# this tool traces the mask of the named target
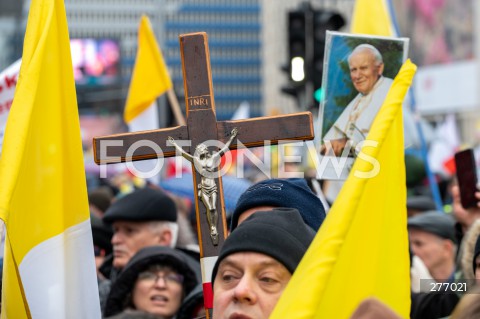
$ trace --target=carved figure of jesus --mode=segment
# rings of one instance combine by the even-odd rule
[[[201,176],[200,184],[198,184],[198,196],[201,200],[206,208],[207,219],[210,230],[210,236],[214,245],[218,245],[218,232],[217,228],[218,218],[218,214],[216,208],[217,197],[218,189],[214,178],[212,178],[213,174],[219,165],[221,157],[228,150],[230,145],[238,132],[238,128],[233,128],[229,139],[223,147],[219,151],[210,153],[207,146],[202,143],[198,144],[193,155],[186,152],[174,142],[176,141],[169,135],[168,140],[183,157],[194,164],[197,171]]]

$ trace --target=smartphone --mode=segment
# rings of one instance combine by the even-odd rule
[[[477,207],[477,203],[478,201],[475,196],[475,192],[478,191],[477,185],[478,181],[477,175],[476,164],[473,149],[466,149],[455,154],[456,174],[460,191],[461,203],[464,208]]]

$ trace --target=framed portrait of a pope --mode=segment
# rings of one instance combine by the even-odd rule
[[[352,163],[361,148],[362,143],[366,138],[375,117],[382,106],[394,78],[407,58],[409,40],[405,38],[381,37],[327,31],[322,86],[324,93],[324,97],[320,104],[318,125],[317,130],[320,134],[320,152],[321,156],[349,157],[348,163]],[[345,179],[338,176],[329,176],[328,171],[326,176],[318,176],[318,178],[329,179]]]

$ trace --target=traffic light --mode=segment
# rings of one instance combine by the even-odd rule
[[[282,70],[288,73],[289,82],[286,86],[282,87],[282,91],[297,98],[300,108],[306,109],[311,108],[318,104],[318,100],[321,95],[321,88],[323,72],[323,64],[326,35],[327,30],[337,31],[345,24],[344,18],[339,14],[335,12],[326,10],[315,10],[309,2],[304,2],[299,9],[288,12],[288,63],[282,67]]]
[[[311,37],[307,36],[307,28],[309,25],[307,22],[307,10],[301,9],[288,12],[287,22],[288,32],[288,62],[281,69],[288,74],[289,83],[282,88],[282,92],[286,94],[291,95],[296,98],[299,104],[304,104],[299,100],[305,100],[306,70],[306,65],[308,44],[307,43]]]
[[[322,84],[323,68],[326,39],[326,31],[336,31],[345,25],[345,20],[341,15],[333,11],[321,10],[315,10],[313,14],[313,30],[312,34],[313,38],[313,58],[309,69],[311,72],[309,76],[310,79],[313,83],[314,87],[314,91],[316,91],[320,88]]]
[[[306,29],[307,25],[306,20],[306,12],[302,10],[298,10],[296,11],[292,11],[288,13],[288,38],[289,60],[288,71],[291,80],[295,82],[301,82],[305,80],[305,63],[307,50],[306,40],[307,42]]]

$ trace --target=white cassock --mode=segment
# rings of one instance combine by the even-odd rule
[[[347,106],[323,138],[324,141],[344,138],[348,138],[354,146],[365,139],[370,129],[372,123],[381,106],[382,106],[393,80],[382,76],[375,84],[374,88],[366,95],[359,93]]]

